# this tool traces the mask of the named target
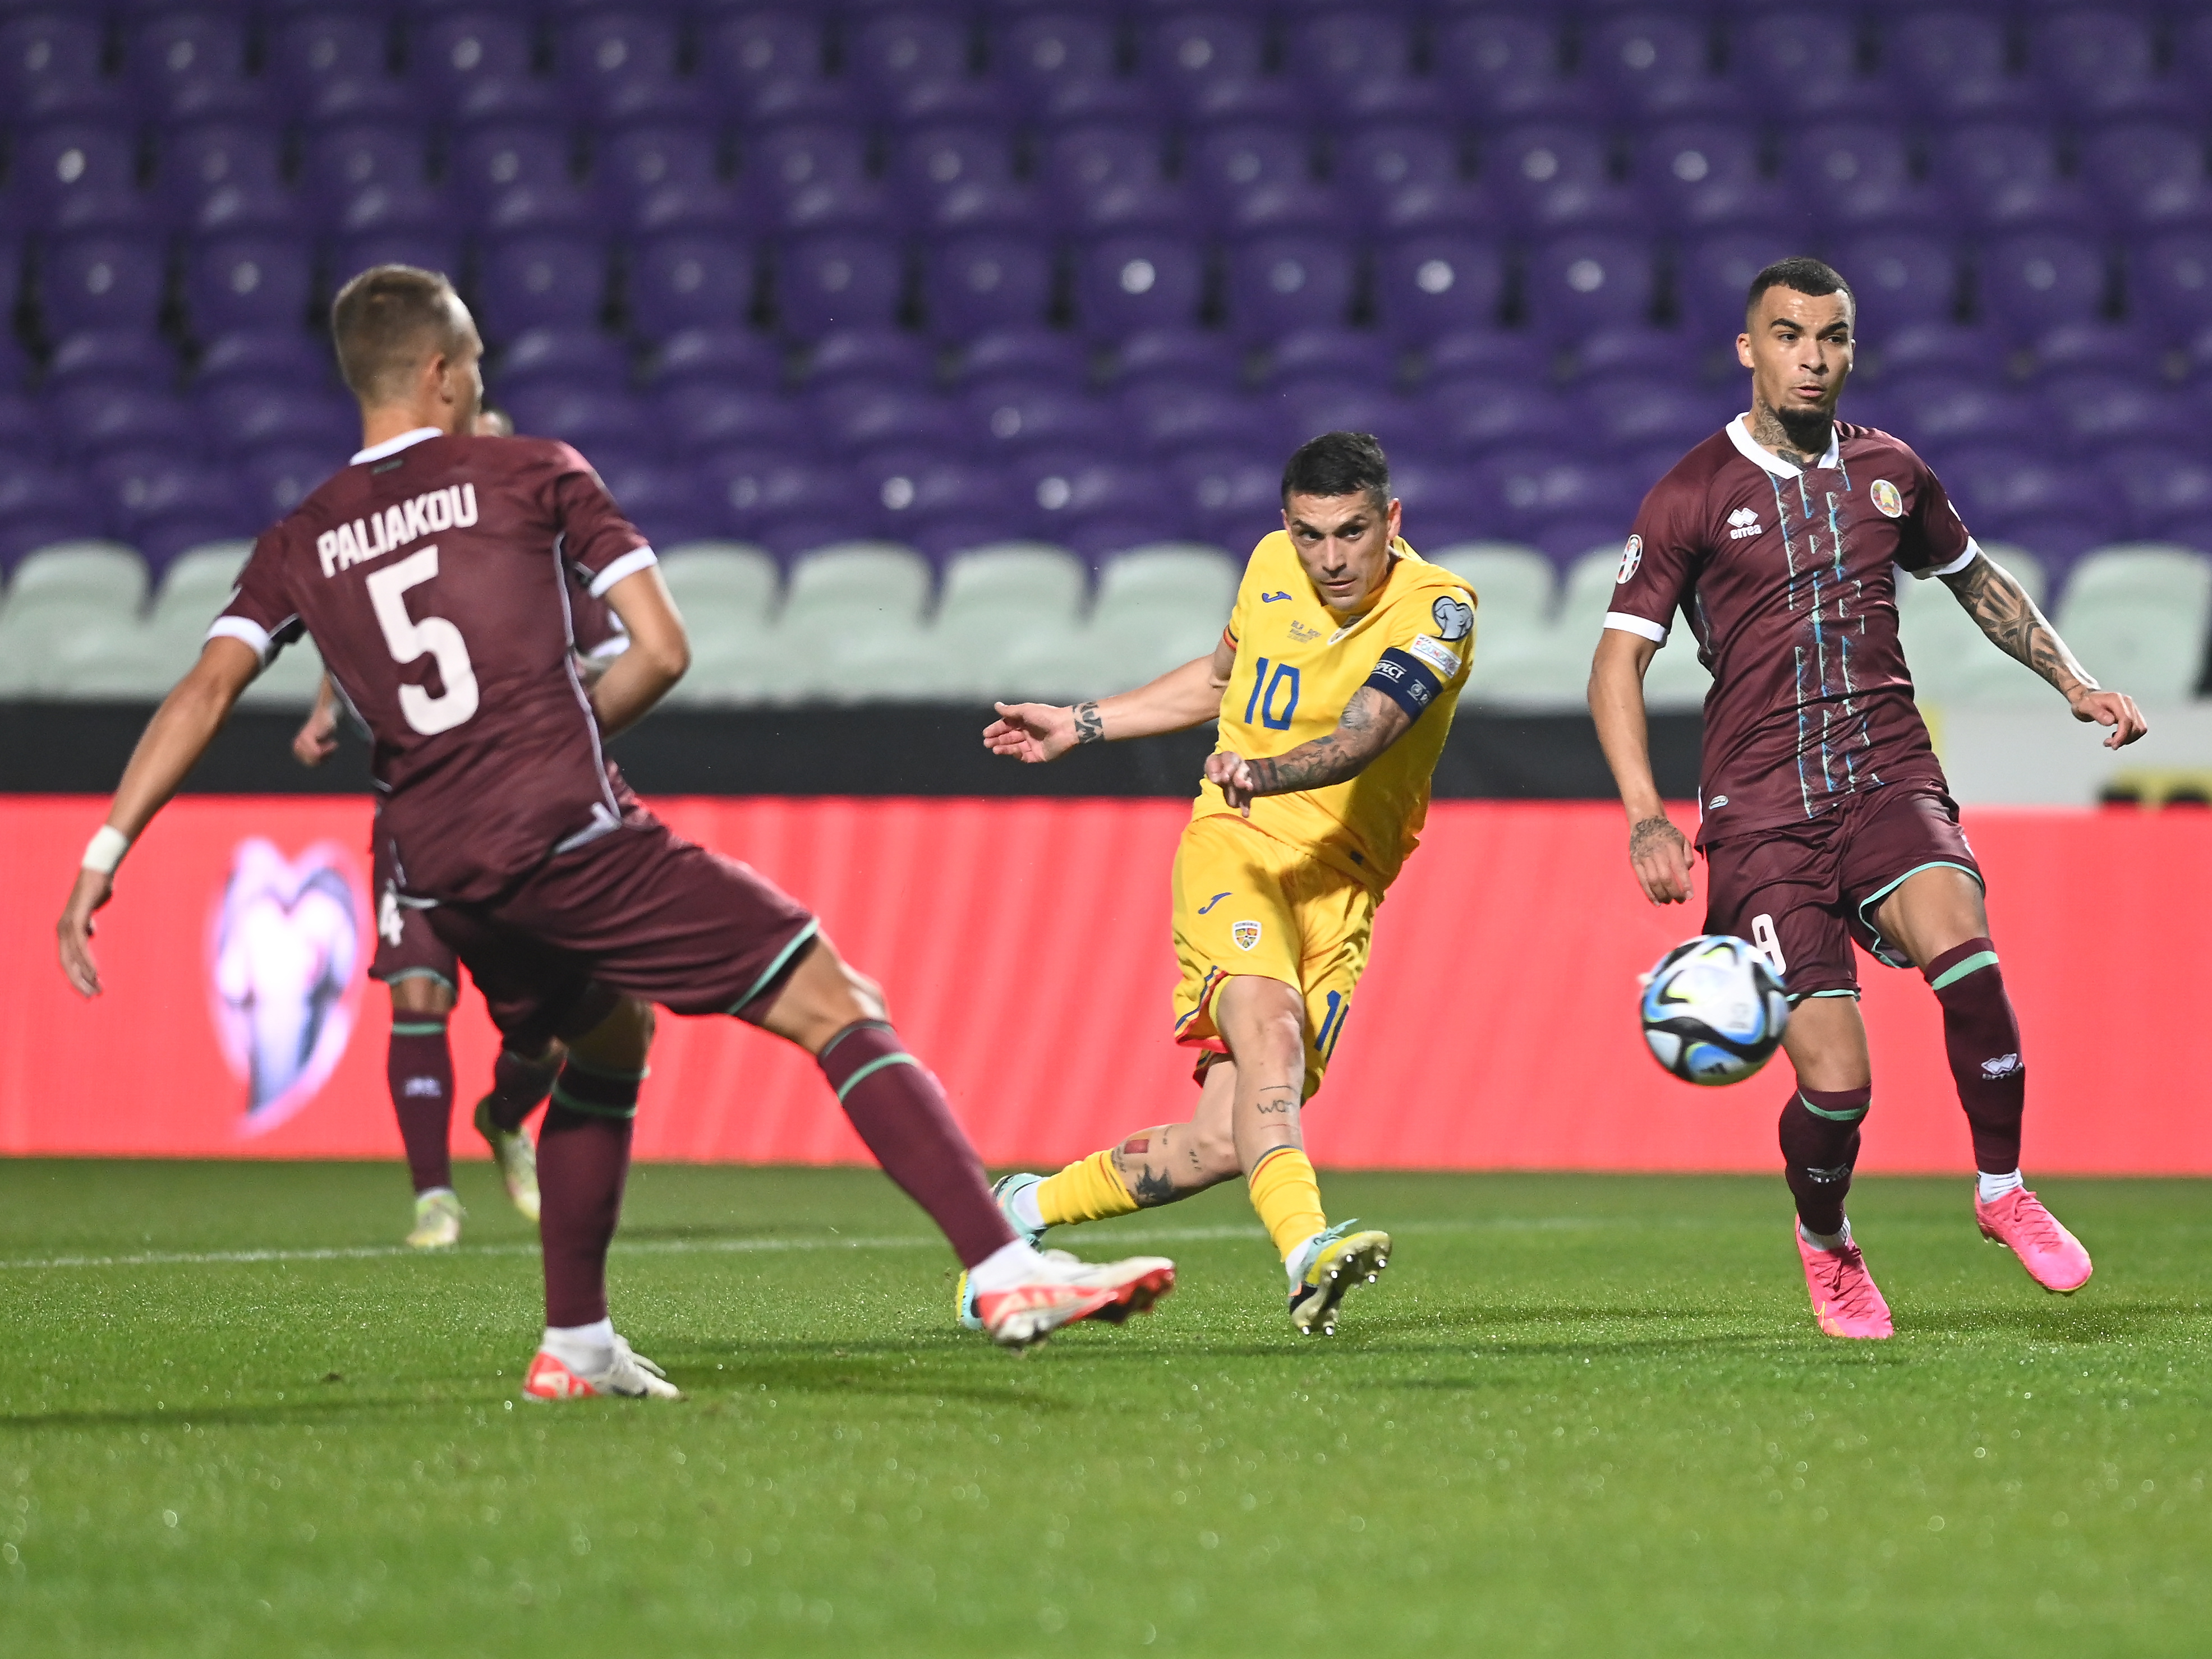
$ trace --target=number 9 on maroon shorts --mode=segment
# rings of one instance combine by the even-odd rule
[[[1959,822],[1957,805],[1942,789],[1922,783],[1878,787],[1844,798],[1838,809],[1808,823],[1761,831],[1707,847],[1709,902],[1705,931],[1744,938],[1766,955],[1792,1001],[1812,995],[1856,994],[1858,984],[1853,941],[1890,967],[1912,966],[1895,941],[1881,938],[1872,914],[1903,880],[1925,868],[1957,867],[1985,884]]]

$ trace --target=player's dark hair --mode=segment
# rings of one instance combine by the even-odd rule
[[[406,396],[406,379],[429,352],[455,345],[453,285],[444,274],[400,264],[382,264],[363,270],[344,284],[332,303],[331,330],[341,372],[349,389],[365,404],[392,403]]]
[[[1379,441],[1370,434],[1337,430],[1310,439],[1292,453],[1283,472],[1281,492],[1285,507],[1292,494],[1331,497],[1364,493],[1378,510],[1388,507],[1390,477],[1388,460]]]
[[[1811,296],[1823,296],[1840,292],[1856,302],[1856,296],[1843,276],[1826,263],[1808,256],[1794,256],[1771,263],[1759,272],[1750,284],[1746,301],[1747,316],[1756,307],[1761,296],[1771,289],[1778,287]]]

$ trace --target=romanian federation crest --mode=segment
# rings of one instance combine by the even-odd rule
[[[1231,933],[1232,940],[1239,949],[1249,951],[1255,948],[1261,937],[1261,923],[1256,921],[1238,921],[1232,924]]]
[[[362,953],[362,898],[348,851],[331,842],[317,842],[290,860],[265,837],[240,841],[211,925],[207,957],[211,1009],[221,1049],[248,1095],[241,1133],[258,1135],[288,1120],[319,1091],[346,1049],[360,988],[356,974]]]
[[[1893,483],[1887,479],[1875,479],[1870,486],[1869,495],[1873,505],[1885,516],[1893,519],[1900,517],[1904,510],[1900,492]]]

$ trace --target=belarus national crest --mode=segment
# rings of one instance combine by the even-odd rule
[[[1626,584],[1635,574],[1640,563],[1642,544],[1640,535],[1631,535],[1626,544],[1616,578],[1616,585]]]
[[[1232,923],[1231,934],[1233,941],[1239,949],[1249,951],[1255,948],[1261,936],[1261,924],[1256,921],[1239,921]]]
[[[1873,505],[1885,516],[1894,519],[1901,516],[1904,507],[1899,490],[1893,483],[1887,479],[1876,479],[1871,485],[1869,494]]]

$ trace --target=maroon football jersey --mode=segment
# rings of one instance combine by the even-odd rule
[[[372,736],[372,768],[381,799],[379,820],[403,892],[431,899],[483,899],[556,850],[615,827],[623,808],[573,657],[572,580],[593,600],[655,557],[583,459],[566,444],[536,439],[447,436],[429,430],[367,450],[259,538],[213,635],[240,638],[267,659],[303,633],[314,638],[334,686]]]
[[[1606,623],[1664,643],[1677,608],[1684,611],[1714,683],[1705,702],[1700,793],[1702,843],[1816,817],[1856,791],[1907,781],[1945,783],[1914,696],[1899,638],[1894,570],[1924,577],[1960,570],[1978,551],[1935,475],[1905,444],[1880,430],[1838,423],[1828,453],[1806,471],[1758,446],[1738,419],[1689,453],[1645,497],[1626,549]]]

